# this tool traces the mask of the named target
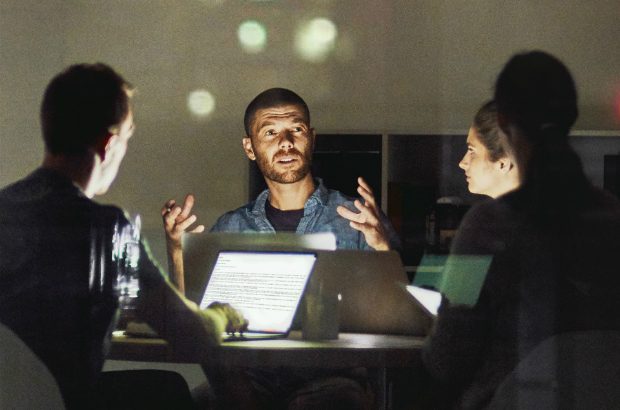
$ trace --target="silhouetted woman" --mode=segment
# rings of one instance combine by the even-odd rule
[[[568,143],[568,134],[578,115],[576,89],[569,71],[558,59],[544,52],[535,51],[516,55],[509,60],[497,79],[495,91],[499,123],[508,153],[516,161],[521,187],[495,200],[483,203],[473,208],[465,217],[453,244],[452,254],[487,255],[493,258],[478,301],[473,307],[455,306],[445,302],[440,309],[435,328],[423,352],[423,361],[428,372],[437,380],[457,390],[456,408],[482,408],[489,404],[498,386],[506,376],[537,344],[551,336],[566,332],[599,329],[620,329],[620,276],[618,269],[620,250],[620,203],[610,195],[592,186],[584,175],[580,160]]]

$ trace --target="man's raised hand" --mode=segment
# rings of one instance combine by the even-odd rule
[[[368,245],[377,250],[388,250],[390,249],[385,228],[382,223],[380,216],[380,211],[378,207],[372,190],[363,178],[359,177],[357,181],[359,185],[357,191],[364,200],[364,203],[358,200],[354,200],[354,205],[359,211],[357,213],[343,206],[339,206],[337,209],[338,214],[349,221],[351,227],[363,233]]]
[[[195,200],[193,194],[188,194],[185,199],[182,205],[178,205],[174,199],[168,200],[164,205],[161,211],[162,218],[168,244],[181,249],[182,243],[182,237],[184,233],[200,233],[205,230],[205,226],[201,224],[191,227],[197,220],[196,215],[191,213]]]

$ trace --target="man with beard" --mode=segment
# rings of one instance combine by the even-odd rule
[[[386,250],[390,248],[385,226],[370,187],[360,177],[358,191],[366,203],[354,201],[337,191],[327,189],[320,179],[314,179],[310,171],[316,131],[310,126],[310,114],[306,103],[293,91],[274,87],[261,93],[249,104],[244,117],[246,136],[243,140],[244,151],[249,159],[256,162],[265,179],[268,189],[261,193],[254,202],[222,216],[213,227],[211,231],[292,231],[300,234],[315,232],[332,232],[336,235],[338,248],[349,249],[367,249]],[[350,208],[357,208],[358,212],[353,212]]]
[[[256,162],[268,186],[254,201],[221,216],[210,230],[214,232],[295,232],[299,234],[330,232],[335,234],[338,249],[364,249],[386,250],[399,247],[399,240],[391,225],[376,203],[372,190],[362,178],[358,179],[358,192],[364,201],[354,200],[337,191],[328,189],[319,178],[313,178],[310,170],[315,139],[315,130],[310,125],[310,114],[306,102],[294,92],[281,88],[273,88],[260,93],[247,107],[244,118],[245,136],[242,141],[244,151],[249,159]],[[173,200],[168,200],[162,209],[171,271],[180,290],[184,290],[182,251],[181,239],[184,232],[200,233],[204,230],[203,224],[189,229],[196,221],[195,215],[190,215],[195,198],[190,193],[182,205]]]
[[[316,133],[310,125],[309,109],[303,99],[292,91],[281,88],[273,88],[260,93],[247,107],[244,118],[245,136],[242,141],[244,151],[249,159],[256,162],[268,186],[254,201],[221,216],[212,228],[211,232],[294,232],[301,234],[324,232],[334,232],[338,249],[364,249],[387,250],[398,246],[398,239],[393,229],[377,205],[371,189],[362,178],[358,179],[358,192],[364,201],[354,200],[337,191],[328,189],[321,180],[312,176],[310,169]],[[209,380],[214,388],[219,408],[278,408],[285,407],[299,409],[309,407],[365,408],[370,405],[372,395],[368,389],[365,369],[353,369],[329,372],[322,370],[295,369],[272,371],[257,369],[213,369],[207,369]],[[181,239],[184,232],[203,232],[204,226],[191,227],[196,221],[195,215],[190,215],[195,199],[189,194],[182,206],[170,199],[162,208],[170,265],[178,286],[183,291],[183,268]]]

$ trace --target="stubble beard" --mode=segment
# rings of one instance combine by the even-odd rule
[[[277,183],[286,184],[291,184],[299,181],[306,177],[310,173],[311,165],[311,156],[302,153],[297,150],[291,150],[287,152],[296,154],[302,163],[299,168],[278,172],[268,159],[261,155],[256,155],[257,166],[265,178]],[[274,158],[282,154],[281,153],[277,153]]]

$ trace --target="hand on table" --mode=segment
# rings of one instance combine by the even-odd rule
[[[364,200],[364,204],[359,200],[355,200],[354,205],[360,211],[357,213],[350,210],[343,206],[339,206],[337,209],[338,214],[349,221],[351,227],[363,233],[368,245],[377,250],[388,250],[390,249],[385,228],[382,223],[380,217],[380,211],[376,203],[372,190],[363,178],[359,177],[357,181],[359,185],[357,191]]]
[[[229,303],[212,302],[207,308],[219,311],[226,319],[226,323],[225,330],[228,334],[240,333],[241,335],[248,327],[249,323],[247,319],[245,319],[243,315],[232,307]]]

